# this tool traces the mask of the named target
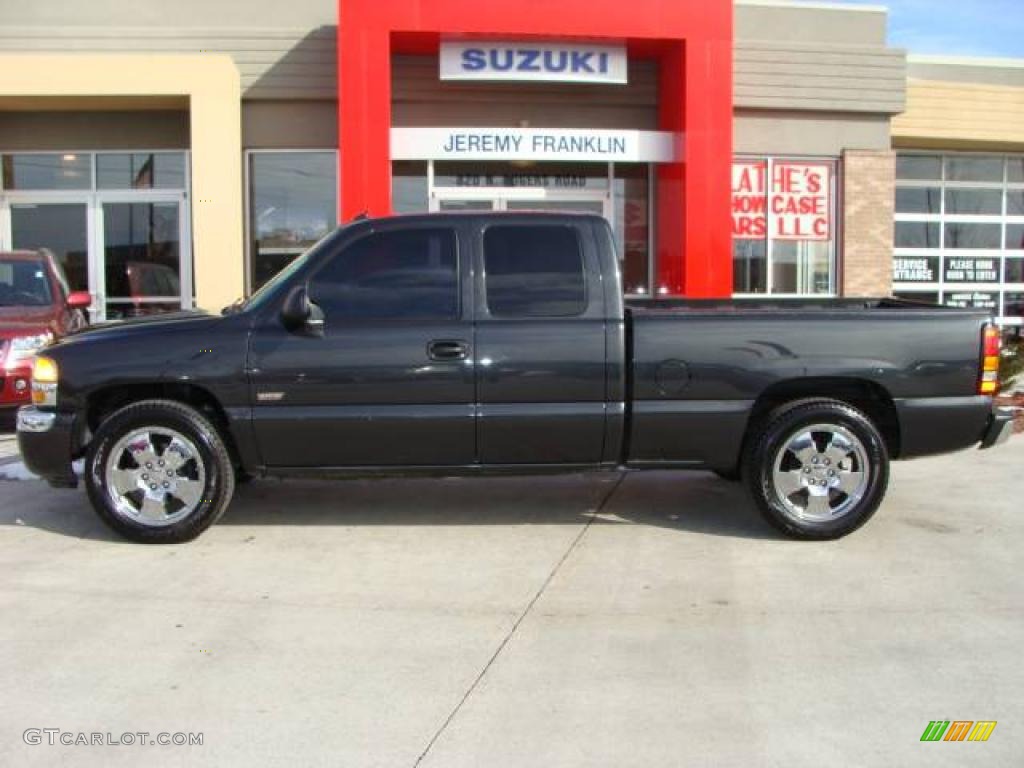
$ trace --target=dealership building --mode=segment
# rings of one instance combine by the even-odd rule
[[[605,215],[619,240],[625,289],[633,297],[897,296],[989,309],[1011,326],[1024,318],[1024,61],[920,57],[888,45],[885,7],[747,0],[487,0],[253,0],[245,4],[218,0],[38,1],[6,6],[0,35],[0,249],[49,247],[63,264],[72,288],[91,291],[96,321],[182,307],[218,308],[255,289],[337,224],[359,215],[452,210],[578,210]]]

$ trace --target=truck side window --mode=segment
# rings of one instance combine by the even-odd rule
[[[586,309],[586,293],[583,257],[577,229],[565,226],[537,225],[495,225],[487,228],[484,235],[484,263],[487,304],[491,315],[501,317],[564,317],[582,315]]]
[[[314,275],[310,284],[310,296],[324,311],[328,318],[372,319],[418,318],[423,319],[456,319],[459,311],[458,267],[455,232],[448,229],[432,228],[428,229],[407,229],[371,234],[345,247]]]

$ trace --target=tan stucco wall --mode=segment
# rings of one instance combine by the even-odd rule
[[[81,106],[84,96],[95,100],[95,108],[100,110],[110,97],[184,97],[188,99],[191,154],[191,204],[196,297],[200,308],[216,310],[244,293],[243,218],[241,152],[240,77],[234,62],[227,55],[69,54],[0,54],[0,110],[24,105],[26,98],[68,99]]]
[[[1003,149],[1010,150],[1024,148],[1024,87],[1001,85],[924,80],[911,80],[908,85],[906,111],[893,119],[892,128],[893,144],[897,147],[966,149]]]

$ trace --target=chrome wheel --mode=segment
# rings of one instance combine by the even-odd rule
[[[196,446],[191,440],[175,430],[163,427],[143,427],[130,432],[117,441],[107,458],[104,469],[106,492],[115,510],[121,515],[146,526],[162,527],[178,522],[194,511],[202,500],[206,479],[206,473],[202,458]]]
[[[846,515],[864,498],[869,485],[870,471],[866,448],[856,435],[844,427],[834,424],[812,424],[791,434],[774,456],[772,466],[772,483],[775,494],[787,512],[799,520],[813,522],[828,522]]]

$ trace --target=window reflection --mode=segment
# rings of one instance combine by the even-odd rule
[[[295,257],[337,226],[336,152],[292,152],[254,152],[250,154],[250,223],[252,284],[253,290],[261,286]]]

